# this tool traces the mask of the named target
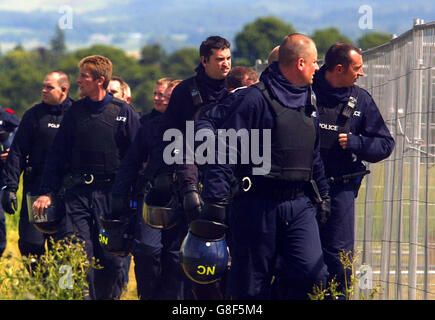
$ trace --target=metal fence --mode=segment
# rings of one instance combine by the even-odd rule
[[[367,165],[372,173],[366,177],[356,202],[355,230],[356,234],[355,248],[361,252],[361,259],[357,262],[356,271],[363,264],[367,264],[372,271],[373,285],[380,284],[381,290],[380,299],[435,299],[435,22],[423,24],[421,20],[415,19],[413,28],[386,44],[363,52],[365,77],[360,78],[358,84],[370,92],[376,103],[396,142],[395,150],[389,158],[379,163]],[[360,293],[368,294],[368,290],[359,288],[355,293],[355,298],[359,298]]]

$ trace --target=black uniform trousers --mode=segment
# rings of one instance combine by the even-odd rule
[[[121,295],[124,282],[124,264],[127,259],[115,255],[109,252],[100,245],[99,240],[99,231],[102,226],[100,220],[100,216],[108,214],[110,204],[109,200],[111,184],[93,184],[89,185],[78,185],[66,191],[65,198],[65,204],[66,214],[70,217],[72,224],[74,233],[78,239],[84,241],[84,246],[89,261],[94,257],[98,259],[97,264],[104,268],[100,269],[90,269],[87,278],[89,286],[89,299],[105,300],[114,299],[119,299]]]
[[[268,198],[259,194],[249,193],[238,198],[232,204],[230,215],[230,227],[232,236],[231,253],[232,258],[229,279],[229,285],[232,298],[238,300],[265,300],[273,298],[272,291],[272,281],[274,276],[278,278],[281,286],[279,299],[303,300],[308,299],[308,293],[312,293],[315,285],[325,286],[328,273],[323,257],[318,227],[316,219],[316,211],[309,199],[305,196],[300,196],[293,200],[281,201]]]
[[[134,241],[132,250],[135,266],[135,273],[137,284],[137,290],[139,298],[143,300],[184,300],[184,284],[186,279],[179,262],[179,253],[182,242],[187,233],[187,225],[183,219],[176,225],[168,230],[164,230],[151,227],[145,223],[141,214],[138,214]],[[184,218],[184,212],[179,212]],[[142,204],[139,211],[142,212]]]
[[[347,253],[351,253],[351,257],[353,256],[354,244],[354,223],[355,219],[354,214],[355,186],[352,182],[347,184],[332,184],[330,189],[331,203],[331,216],[320,232],[325,262],[328,267],[329,275],[329,282],[335,277],[335,281],[339,283],[337,290],[345,295],[347,288],[346,283],[349,285],[351,278],[351,270],[347,269],[345,273],[343,264],[340,259],[340,254],[343,250]],[[346,296],[339,296],[340,300]]]

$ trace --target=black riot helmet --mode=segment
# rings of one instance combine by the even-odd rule
[[[62,222],[63,214],[56,205],[57,199],[51,195],[52,205],[45,209],[42,215],[36,215],[33,210],[32,206],[39,196],[35,196],[30,193],[27,193],[26,196],[28,212],[29,222],[34,225],[36,229],[43,233],[49,234],[53,234],[59,231],[60,226]]]
[[[100,217],[100,219],[102,226],[99,231],[99,239],[100,245],[108,251],[115,255],[123,257],[127,256],[131,250],[133,239],[133,235],[131,229],[130,219],[123,219],[117,220],[105,219],[104,217]]]
[[[150,188],[145,197],[142,212],[143,219],[150,227],[161,229],[169,229],[176,225],[180,220],[182,216],[179,210],[177,210],[179,203],[178,199],[175,193],[170,190],[170,188],[161,188],[158,184]]]

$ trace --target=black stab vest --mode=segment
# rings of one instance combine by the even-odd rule
[[[119,167],[120,161],[119,149],[117,145],[115,137],[118,117],[123,103],[120,99],[113,98],[112,101],[105,105],[104,110],[98,114],[92,114],[89,109],[84,103],[78,104],[73,106],[72,111],[75,122],[75,130],[73,133],[73,140],[71,169],[72,173],[102,175],[111,175],[115,174]]]
[[[63,109],[59,114],[51,114],[47,112],[46,106],[41,105],[36,111],[36,120],[34,124],[34,130],[35,140],[30,151],[28,161],[28,166],[32,168],[33,173],[38,172],[41,174],[44,166],[47,155],[50,149],[61,123],[64,113]]]
[[[312,176],[313,157],[316,135],[314,123],[311,115],[314,107],[303,107],[296,109],[284,107],[276,100],[271,98],[263,83],[260,82],[254,85],[260,90],[267,101],[275,117],[275,124],[271,134],[271,171],[266,177],[293,182],[307,182],[311,180]]]
[[[355,86],[356,90],[356,94],[349,97],[347,104],[341,103],[333,107],[329,107],[318,105],[318,114],[320,133],[321,137],[320,142],[320,148],[322,159],[339,159],[342,164],[352,163],[352,152],[341,148],[338,141],[338,134],[343,133],[349,134],[351,120],[358,100],[359,91],[359,87]],[[339,164],[334,161],[324,161],[325,170],[326,176],[335,176],[339,175],[343,168]]]

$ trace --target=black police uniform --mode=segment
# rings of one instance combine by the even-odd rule
[[[88,275],[89,291],[89,299],[115,299],[120,297],[124,281],[123,276],[123,258],[114,255],[103,249],[98,241],[99,231],[101,227],[100,216],[106,217],[110,210],[110,192],[114,178],[122,158],[127,151],[139,127],[139,117],[131,106],[107,93],[101,101],[93,101],[87,97],[73,103],[72,107],[65,115],[61,126],[48,157],[41,186],[40,194],[56,193],[60,190],[65,189],[65,209],[73,224],[73,230],[79,239],[83,240],[88,258],[96,257],[103,270],[91,270]]]
[[[14,137],[17,128],[19,124],[19,120],[11,109],[3,109],[0,105],[0,149],[1,147],[0,153],[6,153],[10,147]],[[0,205],[0,257],[1,257],[6,247],[7,240],[6,235],[6,225],[4,211]],[[3,170],[5,163],[0,161],[0,170]],[[0,191],[0,198],[2,197],[3,191]],[[2,186],[4,185],[2,181],[0,181]]]
[[[217,204],[227,202],[230,195],[232,177],[249,177],[253,183],[244,187],[246,191],[234,198],[229,215],[229,225],[232,237],[231,246],[231,266],[229,278],[230,293],[233,299],[270,299],[272,295],[271,281],[274,276],[279,279],[280,287],[279,298],[290,299],[307,299],[315,284],[324,286],[328,274],[323,259],[315,208],[307,195],[310,190],[309,179],[314,179],[318,185],[320,195],[326,196],[329,189],[325,179],[323,165],[320,159],[317,127],[311,116],[311,103],[309,87],[300,88],[292,85],[281,73],[276,62],[259,77],[263,84],[255,85],[241,91],[231,107],[231,112],[221,126],[222,129],[248,129],[271,129],[271,172],[265,176],[252,174],[253,162],[246,165],[222,164],[210,164],[206,166],[202,196],[206,204]],[[239,155],[241,151],[240,141],[237,147]]]
[[[64,114],[70,108],[72,101],[68,96],[60,105],[49,105],[43,102],[36,105],[31,108],[24,114],[12,144],[10,150],[3,173],[3,181],[6,187],[2,199],[3,203],[10,201],[5,193],[16,193],[18,188],[21,173],[23,173],[23,197],[21,203],[21,207],[19,225],[19,236],[18,245],[22,255],[34,254],[41,255],[45,252],[45,244],[49,237],[49,235],[43,233],[38,230],[29,222],[26,195],[29,191],[32,195],[37,195],[40,185],[44,166],[49,148],[50,148],[59,127]],[[63,237],[68,233],[69,224],[64,220],[58,233],[54,235],[55,239]],[[63,211],[59,207],[58,210]]]
[[[354,200],[357,195],[361,180],[366,171],[362,161],[377,162],[387,158],[393,150],[395,144],[373,99],[367,91],[355,85],[342,88],[335,88],[330,85],[325,78],[326,65],[322,67],[314,76],[313,90],[316,94],[320,127],[321,145],[321,155],[325,168],[325,173],[331,181],[331,217],[321,231],[321,238],[325,259],[331,279],[336,277],[336,281],[340,284],[337,290],[345,292],[345,274],[339,255],[342,250],[353,253],[354,245]],[[340,146],[338,140],[338,133],[348,133],[347,147],[344,151]],[[343,179],[346,175],[359,173],[359,175],[349,179]],[[347,270],[347,277],[350,278],[350,270]]]

